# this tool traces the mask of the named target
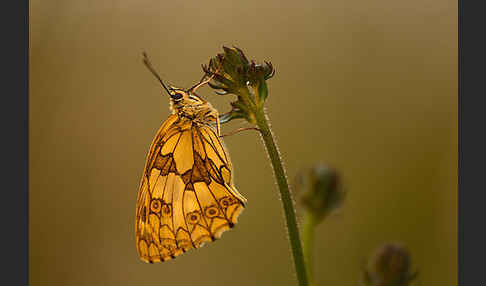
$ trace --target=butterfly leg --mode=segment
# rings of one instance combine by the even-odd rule
[[[219,137],[224,137],[233,135],[242,131],[251,130],[255,130],[260,132],[262,131],[258,128],[254,127],[248,127],[244,128],[239,128],[229,133],[222,135],[220,135],[218,134]]]
[[[222,65],[220,65],[216,71],[206,80],[204,80],[206,77],[207,76],[207,72],[204,74],[199,83],[198,83],[189,89],[189,91],[194,92],[200,87],[208,83],[212,80],[222,67]],[[204,70],[204,67],[203,68]]]
[[[200,81],[195,85],[188,90],[194,93],[195,93],[196,90],[202,86],[203,86],[208,83],[214,78],[215,74],[215,72],[213,75],[208,78],[209,79],[204,80],[207,76],[207,74],[204,74]]]
[[[217,126],[217,135],[221,137],[220,121],[219,116],[216,116]]]

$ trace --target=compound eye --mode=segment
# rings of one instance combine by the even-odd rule
[[[173,93],[175,94],[171,94],[171,98],[176,101],[178,101],[182,99],[183,95],[180,93]]]

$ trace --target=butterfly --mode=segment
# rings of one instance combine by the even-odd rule
[[[233,184],[232,167],[228,153],[220,137],[220,123],[218,111],[209,103],[195,93],[198,88],[208,83],[212,79],[202,80],[188,90],[165,84],[150,63],[144,52],[144,63],[157,78],[170,97],[170,108],[172,113],[159,129],[149,149],[138,193],[136,208],[136,247],[141,260],[149,263],[166,261],[174,258],[192,248],[199,248],[206,242],[213,241],[221,236],[223,232],[233,227],[244,208],[247,200],[238,192]]]

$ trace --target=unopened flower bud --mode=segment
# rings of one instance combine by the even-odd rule
[[[232,48],[223,47],[224,52],[219,54],[215,57],[210,59],[209,64],[202,66],[204,72],[214,79],[208,84],[219,94],[233,94],[238,96],[238,100],[232,103],[232,110],[220,117],[221,122],[225,122],[237,118],[245,118],[251,123],[255,124],[255,112],[263,109],[263,105],[268,95],[268,90],[266,80],[270,79],[275,74],[275,70],[270,62],[265,62],[262,64],[258,64],[253,61],[249,61],[244,54],[243,51],[236,47]]]
[[[300,173],[296,179],[296,187],[298,192],[301,192],[300,197],[301,197],[300,201],[306,210],[314,216],[318,222],[322,221],[326,216],[336,210],[341,206],[345,196],[343,191],[336,171],[323,164],[319,164],[311,168]]]
[[[364,272],[364,281],[366,285],[375,286],[406,286],[416,277],[416,273],[411,273],[411,258],[408,250],[402,245],[394,243],[388,243],[379,248],[370,260],[367,268]]]

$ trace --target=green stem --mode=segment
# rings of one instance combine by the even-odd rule
[[[305,262],[298,228],[297,221],[292,198],[281,159],[265,114],[262,108],[258,108],[254,114],[256,123],[261,132],[264,143],[272,164],[275,176],[279,189],[284,210],[289,237],[291,247],[299,285],[304,286],[308,286],[309,284]]]
[[[315,235],[315,231],[317,223],[315,216],[311,212],[307,211],[304,216],[303,229],[302,238],[303,236],[303,247],[304,257],[307,264],[308,274],[308,279],[310,284],[313,285],[313,267],[312,269],[313,261],[312,253],[313,249],[313,243]]]

